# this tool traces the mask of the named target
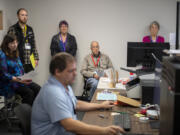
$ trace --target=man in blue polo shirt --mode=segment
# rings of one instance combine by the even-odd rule
[[[65,53],[59,53],[54,56],[51,61],[50,66],[50,70],[51,76],[42,88],[39,93],[34,102],[32,110],[32,114],[31,129],[32,135],[66,135],[85,134],[90,135],[88,134],[99,135],[113,135],[111,134],[117,135],[121,132],[125,132],[122,128],[118,126],[113,126],[103,127],[91,125],[82,122],[77,120],[76,114],[76,110],[86,111],[98,109],[103,108],[109,108],[113,107],[112,102],[106,101],[101,104],[89,103],[77,100],[73,93],[72,89],[70,85],[74,82],[76,74],[76,63],[74,57],[69,54]]]

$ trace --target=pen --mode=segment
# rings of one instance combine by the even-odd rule
[[[115,111],[114,109],[112,112],[113,112],[124,114],[128,112]]]
[[[101,118],[105,118],[106,117],[102,114],[97,115]]]

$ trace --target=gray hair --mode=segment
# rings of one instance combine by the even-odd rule
[[[158,28],[159,30],[160,28],[160,26],[158,22],[157,21],[153,21],[149,26],[150,29],[152,26],[152,25],[156,25]]]
[[[90,48],[92,48],[92,45],[94,42],[98,44],[99,47],[99,45],[98,41],[92,41],[90,45]]]

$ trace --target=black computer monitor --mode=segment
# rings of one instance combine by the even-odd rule
[[[162,60],[162,56],[166,56],[166,54],[162,51],[165,49],[169,49],[170,47],[169,43],[150,43],[134,42],[128,42],[127,45],[127,67],[136,67],[138,65],[142,65],[144,67],[151,67],[151,68],[155,67],[155,59],[154,59],[152,54],[154,54],[161,62]]]

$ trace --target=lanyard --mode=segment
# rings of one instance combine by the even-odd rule
[[[61,35],[60,33],[60,41],[62,41],[62,46],[64,50],[63,49],[64,53],[66,49],[65,47],[67,42],[67,36],[66,39],[64,43]],[[59,43],[60,45],[61,47],[61,42]]]
[[[96,64],[92,55],[91,56],[91,57],[95,67],[97,67],[100,60],[100,56],[98,57],[97,62]]]
[[[150,39],[153,44],[155,42],[153,41],[151,36],[150,35]],[[156,36],[156,39],[155,44],[158,40],[158,36]]]
[[[28,43],[28,39],[26,39],[27,36],[27,28],[26,24],[23,30],[22,28],[24,36],[24,37],[26,40],[26,43]]]
[[[67,92],[66,90],[67,95],[68,95],[71,102],[72,102],[74,114],[76,114],[75,104],[74,103],[72,98],[69,93],[69,89]]]

